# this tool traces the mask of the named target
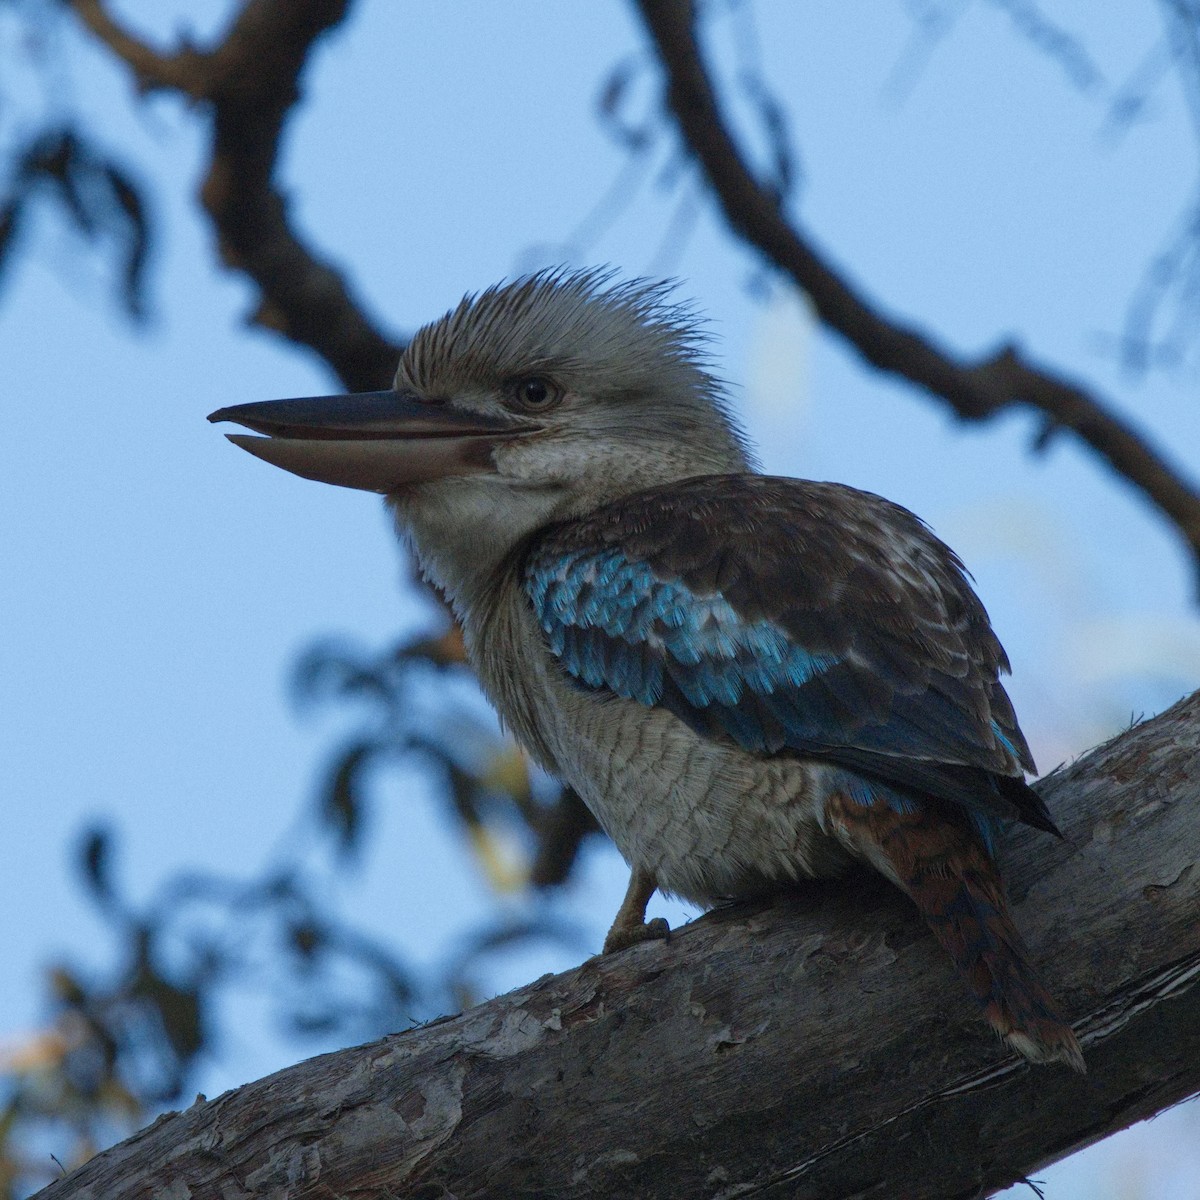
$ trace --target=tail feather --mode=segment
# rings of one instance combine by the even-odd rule
[[[1078,1041],[1030,964],[1027,950],[1013,922],[1002,880],[978,833],[953,813],[931,804],[890,805],[882,801],[868,805],[839,793],[829,801],[829,817],[858,851],[909,895],[960,972],[993,1028],[1019,1053],[1034,1062],[1063,1061],[1082,1073],[1086,1069]]]

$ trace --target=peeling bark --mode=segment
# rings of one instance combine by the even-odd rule
[[[462,1014],[366,1045],[315,1058],[160,1121],[39,1193],[41,1200],[246,1200],[250,1198],[572,1196],[964,1198],[1011,1183],[1047,1163],[1200,1090],[1200,700],[1199,693],[1042,781],[1041,790],[1067,837],[1061,843],[1026,827],[1012,831],[1004,850],[1017,917],[1047,981],[1073,1021],[1088,1060],[1089,1075],[1019,1062],[989,1034],[932,938],[900,897],[869,876],[707,915],[673,936],[548,977]]]

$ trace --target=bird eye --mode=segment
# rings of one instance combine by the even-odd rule
[[[544,411],[554,406],[561,398],[561,391],[550,381],[542,377],[531,377],[517,380],[512,390],[515,403],[521,408],[529,411]]]

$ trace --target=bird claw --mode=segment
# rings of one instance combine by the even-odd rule
[[[665,919],[658,917],[646,922],[626,925],[614,924],[605,939],[602,953],[607,955],[640,943],[653,940],[669,941],[670,927]]]

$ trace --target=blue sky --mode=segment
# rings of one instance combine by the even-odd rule
[[[70,855],[83,825],[104,818],[121,831],[120,873],[136,897],[182,865],[252,873],[278,843],[341,725],[297,714],[286,704],[286,677],[301,647],[332,634],[380,647],[429,618],[375,498],[298,481],[236,452],[203,418],[221,404],[330,391],[333,380],[316,359],[244,324],[255,296],[244,280],[214,270],[211,238],[192,199],[203,164],[205,123],[169,98],[135,101],[127,78],[63,20],[51,37],[69,65],[48,97],[34,71],[14,83],[28,108],[0,114],[0,138],[11,139],[40,111],[74,111],[152,187],[157,234],[150,327],[133,332],[112,301],[112,263],[85,254],[54,212],[42,212],[0,294],[0,546],[4,559],[0,764],[7,828],[0,850],[5,955],[0,971],[0,1042],[23,1038],[43,1017],[40,970],[55,957],[103,964],[103,930],[79,893]],[[281,169],[298,225],[390,330],[411,331],[471,290],[545,262],[612,263],[628,275],[668,272],[710,318],[716,358],[769,471],[845,481],[890,496],[917,511],[964,555],[1015,665],[1012,696],[1044,770],[1196,686],[1200,661],[1191,569],[1173,536],[1147,506],[1065,436],[1034,457],[1035,422],[1020,414],[965,428],[913,390],[867,371],[778,284],[762,299],[756,262],[732,242],[707,204],[686,244],[662,249],[678,194],[646,178],[604,235],[581,249],[570,238],[625,162],[595,121],[593,103],[610,66],[643,45],[627,6],[495,3],[365,3],[315,58]],[[1156,7],[1045,3],[1045,14],[1082,34],[1100,81],[1083,90],[1017,34],[1001,5],[976,0],[911,74],[913,27],[905,4],[803,6],[764,1],[755,8],[763,70],[791,114],[803,178],[794,206],[808,231],[872,297],[971,356],[1012,337],[1038,358],[1091,383],[1193,474],[1200,473],[1196,370],[1129,377],[1110,350],[1146,266],[1171,234],[1197,178],[1197,144],[1174,80],[1157,89],[1145,119],[1117,140],[1104,134],[1106,104],[1162,36]],[[335,900],[420,963],[441,963],[498,902],[416,778],[385,783],[372,855]],[[1144,1196],[1175,1198],[1198,1117],[1184,1108],[1048,1173],[1056,1197],[1103,1197],[1141,1178]],[[625,882],[616,852],[596,847],[561,907],[597,946]],[[229,4],[129,1],[116,7],[155,40],[218,29]],[[294,1050],[257,1035],[232,1038],[205,1068],[212,1093],[282,1064]],[[499,964],[485,983],[497,991],[573,960],[553,950]],[[728,18],[717,24],[712,50],[732,75],[738,38]],[[4,12],[0,40],[6,59],[19,30]]]

